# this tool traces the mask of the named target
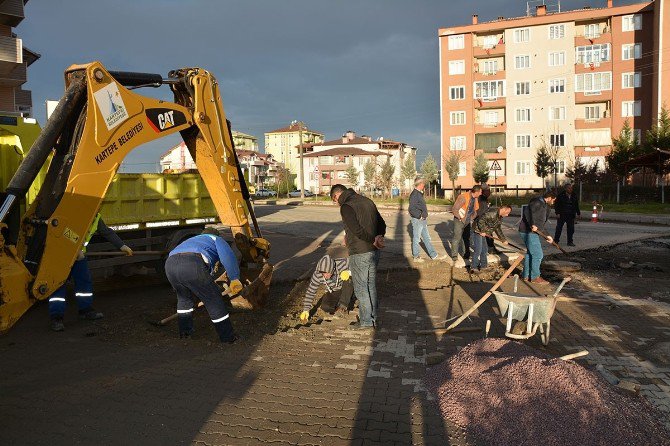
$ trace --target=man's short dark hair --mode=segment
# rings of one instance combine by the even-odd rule
[[[555,199],[556,197],[556,193],[553,189],[547,191],[543,194],[543,198],[550,198]]]
[[[343,192],[347,190],[346,186],[345,186],[341,184],[336,184],[331,187],[330,194],[331,200],[337,192]]]
[[[220,232],[216,228],[212,226],[207,226],[209,227],[205,227],[201,233],[202,234],[206,235],[210,235],[221,236]]]
[[[505,205],[501,205],[499,209],[509,209],[511,212],[512,208],[510,205],[506,204]]]
[[[472,187],[471,192],[474,193],[475,193],[482,190],[482,186],[480,185],[476,185]]]

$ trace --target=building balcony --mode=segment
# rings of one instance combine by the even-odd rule
[[[580,92],[575,92],[575,103],[580,104],[598,102],[612,101],[612,90],[603,90],[598,92],[586,92],[588,93]]]
[[[19,65],[15,65],[15,68],[6,74],[0,72],[0,86],[4,86],[17,87],[23,85],[27,80],[27,71],[26,64],[23,63]]]
[[[16,65],[23,64],[23,53],[22,40],[17,38],[0,36],[0,74],[8,74],[18,66]]]
[[[575,119],[575,130],[584,130],[606,128],[611,128],[612,122],[611,116],[606,117],[591,119]]]
[[[611,151],[612,145],[601,145],[599,146],[574,146],[575,156],[582,157],[593,157],[604,156],[608,155]]]
[[[15,104],[18,106],[32,106],[32,92],[29,90],[15,89]]]
[[[487,160],[505,160],[507,156],[507,151],[503,148],[502,152],[498,153],[497,148],[491,148],[489,149],[482,149],[483,152]]]
[[[475,109],[502,108],[506,106],[506,97],[497,97],[499,98],[483,99],[475,99],[473,105]]]
[[[588,35],[575,35],[575,46],[586,46],[596,44],[612,43],[612,34],[608,30],[605,32],[601,32],[600,34]]]
[[[505,70],[498,70],[493,72],[479,71],[474,71],[474,81],[500,80],[505,79],[506,75]]]
[[[475,122],[475,133],[495,133],[506,132],[506,122],[490,123],[485,123]]]
[[[611,72],[613,68],[612,61],[606,61],[590,64],[592,63],[575,63],[575,72],[576,74],[596,72]]]
[[[24,0],[5,0],[0,3],[0,24],[9,26],[14,27],[18,26],[25,17],[24,10]]]
[[[494,46],[477,46],[473,47],[473,56],[477,58],[484,58],[501,56],[505,54],[505,43],[499,43]]]

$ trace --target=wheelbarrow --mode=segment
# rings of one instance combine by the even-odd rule
[[[543,345],[548,345],[550,337],[550,320],[554,312],[559,293],[565,284],[572,279],[569,277],[564,278],[552,296],[536,296],[517,293],[518,275],[515,276],[514,289],[513,293],[509,293],[498,291],[493,292],[501,312],[501,316],[507,316],[505,336],[515,339],[528,339],[534,336],[539,329]],[[519,334],[512,332],[513,321],[526,321],[526,326],[523,332]]]

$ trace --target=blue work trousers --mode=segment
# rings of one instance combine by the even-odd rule
[[[414,258],[418,258],[420,254],[420,248],[419,244],[422,239],[429,255],[432,260],[438,255],[432,244],[427,225],[427,219],[418,219],[411,216],[412,232],[412,254]]]
[[[359,301],[359,317],[361,326],[373,326],[376,324],[377,310],[376,272],[380,254],[379,250],[358,254],[352,254],[349,258],[349,263],[352,276],[355,294]]]
[[[472,236],[473,238],[474,252],[471,267],[477,269],[487,268],[487,264],[488,246],[486,242],[486,237],[477,233],[478,232],[473,232]]]
[[[540,276],[540,265],[543,258],[543,253],[540,239],[538,234],[533,232],[520,232],[520,235],[526,246],[527,252],[524,258],[523,277],[532,280]]]
[[[79,312],[84,313],[92,307],[93,293],[92,281],[86,258],[80,260],[76,260],[71,269],[69,277],[73,280],[75,294],[78,306]],[[62,318],[65,312],[66,306],[66,284],[64,284],[50,296],[48,300],[49,314],[51,318]]]

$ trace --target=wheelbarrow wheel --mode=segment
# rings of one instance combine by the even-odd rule
[[[544,324],[540,324],[539,326],[541,339],[543,345],[547,346],[549,342],[550,336],[550,322],[549,320],[546,324],[546,329],[544,328]]]

